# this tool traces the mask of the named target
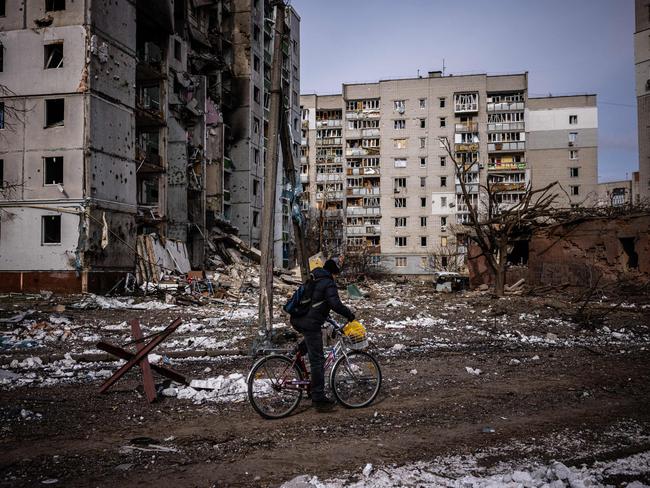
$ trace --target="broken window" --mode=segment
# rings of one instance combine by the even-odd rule
[[[420,226],[422,227],[426,227],[427,225],[427,217],[425,216],[421,216],[420,219]]]
[[[5,186],[4,181],[4,160],[0,159],[0,188],[1,188]]]
[[[253,37],[255,41],[259,41],[260,39],[260,29],[258,26],[254,26],[253,31]]]
[[[578,116],[576,115],[569,115],[569,124],[572,125],[576,125],[578,122]]]
[[[405,100],[395,100],[394,103],[394,109],[399,112],[402,113],[404,112],[405,108]]]
[[[395,227],[406,227],[407,219],[406,217],[396,217],[394,220],[395,224]]]
[[[570,177],[578,177],[579,175],[579,168],[577,167],[571,167],[570,170]]]
[[[45,3],[46,7],[45,10],[49,12],[50,11],[56,11],[65,10],[65,0],[46,0]]]
[[[420,119],[420,128],[426,128],[426,119]]]
[[[399,130],[405,129],[406,123],[407,122],[403,119],[397,119],[399,120],[394,120],[394,129]]]
[[[574,185],[569,187],[570,189],[570,194],[573,196],[578,196],[579,194],[579,185]]]
[[[441,167],[445,167],[446,165],[446,157],[444,156],[440,156],[440,165]]]
[[[394,142],[394,148],[397,149],[406,149],[407,145],[407,139],[395,139]]]
[[[55,69],[63,67],[63,42],[54,43],[48,44],[44,46],[44,69]]]
[[[45,101],[45,127],[47,128],[64,125],[64,110],[65,108],[64,99],[51,99]]]
[[[407,265],[407,258],[405,257],[396,257],[395,260],[395,266],[398,267],[406,267]]]
[[[254,211],[253,214],[253,225],[254,227],[258,227],[259,225],[259,213],[258,211]]]
[[[570,150],[570,159],[573,160],[577,160],[578,158],[578,150]]]
[[[425,236],[420,236],[420,246],[425,247],[427,246],[427,237]]]
[[[440,218],[440,222],[441,226],[443,229],[444,231],[444,227],[447,225],[447,217],[445,216],[441,216]]]
[[[159,184],[157,179],[150,179],[142,181],[143,199],[141,202],[145,205],[156,205],[159,201]]]
[[[174,58],[179,61],[183,60],[182,59],[181,42],[175,38],[174,43]]]
[[[635,238],[630,237],[628,238],[621,238],[619,239],[622,245],[624,251],[627,257],[627,269],[638,269],[638,254],[635,250]]]
[[[529,257],[529,240],[518,240],[513,242],[512,249],[507,256],[507,262],[514,265],[527,265]]]
[[[254,118],[253,124],[253,128],[254,134],[259,134],[260,128],[260,121],[258,118]]]
[[[253,195],[256,196],[258,195],[259,191],[259,180],[254,179],[253,182]]]
[[[4,47],[1,42],[0,45],[0,72],[3,72],[4,62]],[[0,0],[1,1],[3,0]]]
[[[568,139],[570,144],[572,144],[576,142],[577,138],[577,132],[570,132],[568,135]]]
[[[427,158],[425,157],[420,157],[420,166],[422,167],[426,167],[427,162]]]
[[[256,55],[254,55],[253,60],[253,67],[256,72],[259,72],[260,68],[260,58]]]
[[[394,204],[395,208],[402,208],[406,207],[406,198],[395,198]]]
[[[426,100],[425,98],[421,98],[420,100],[419,98],[419,108],[422,109],[426,108]]]
[[[63,157],[45,157],[44,160],[44,185],[54,185],[63,183]]]
[[[49,215],[47,216],[42,216],[42,244],[61,244],[61,215]]]
[[[6,15],[5,6],[5,0],[0,0],[0,17],[4,17]]]
[[[259,104],[260,102],[260,90],[258,87],[254,87],[253,92],[253,97],[255,102]]]
[[[420,139],[419,137],[420,147],[421,148],[426,148],[426,137],[421,137]]]
[[[427,199],[426,197],[422,197],[420,198],[421,202],[421,207],[426,207],[427,205]]]
[[[401,236],[399,237],[395,237],[395,246],[400,247],[405,247],[407,244],[407,237]]]
[[[440,123],[440,127],[442,128],[446,127],[446,118],[444,117],[440,117],[439,119]]]
[[[443,196],[442,198],[441,196],[441,206],[442,208],[446,208],[447,206],[447,197]]]
[[[400,178],[395,178],[394,181],[394,188],[397,192],[398,191],[401,189],[406,188],[406,178],[404,177]]]
[[[5,111],[5,107],[4,102],[0,102],[0,129],[4,129]]]
[[[439,107],[441,108],[445,108],[446,104],[446,98],[442,97],[440,98],[439,99]]]
[[[440,241],[440,246],[443,247],[447,247],[448,243],[448,239],[447,236],[441,236]]]
[[[444,269],[445,268],[448,266],[448,257],[446,256],[442,256],[440,257],[441,261],[441,265]]]
[[[440,186],[442,187],[446,187],[447,185],[447,177],[445,176],[441,176],[440,179]]]
[[[420,186],[421,188],[425,188],[426,186],[426,177],[420,177]]]

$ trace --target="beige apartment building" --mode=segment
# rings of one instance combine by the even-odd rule
[[[431,273],[435,267],[452,268],[464,248],[455,242],[453,229],[467,218],[467,208],[462,196],[454,165],[440,138],[449,141],[453,157],[469,169],[467,176],[471,198],[479,202],[479,183],[489,183],[496,192],[499,204],[505,207],[519,202],[529,184],[537,186],[527,150],[528,139],[555,144],[555,136],[548,138],[528,129],[528,82],[526,73],[501,76],[476,75],[460,76],[444,76],[439,72],[430,72],[427,77],[381,81],[367,84],[343,84],[341,95],[302,95],[303,138],[301,176],[311,207],[325,209],[332,228],[340,224],[340,249],[364,249],[392,273],[418,275]],[[596,185],[597,160],[595,151],[581,157],[581,185],[586,192]],[[568,172],[568,141],[564,142],[563,162],[557,162]],[[533,123],[543,131],[548,127],[533,116]],[[580,122],[588,125],[598,118],[589,119],[584,114]],[[546,103],[550,111],[557,104],[552,97]]]
[[[650,199],[650,2],[646,0],[636,0],[635,4],[636,20],[636,28],[634,36],[637,103],[638,129],[639,157],[639,199]]]

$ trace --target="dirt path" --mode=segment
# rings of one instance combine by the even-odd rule
[[[34,486],[47,479],[58,479],[56,486],[275,486],[297,475],[309,473],[325,477],[358,471],[368,462],[378,465],[429,460],[439,455],[471,453],[490,446],[517,445],[541,456],[573,461],[592,444],[603,444],[602,457],[622,452],[639,452],[650,449],[649,443],[626,441],[624,434],[603,436],[603,432],[617,432],[622,424],[633,423],[642,436],[650,436],[650,354],[643,348],[602,348],[598,354],[583,348],[528,348],[506,353],[493,348],[486,351],[423,352],[380,358],[385,380],[379,401],[369,408],[351,411],[340,408],[330,415],[318,415],[305,404],[292,418],[276,421],[262,421],[246,403],[200,406],[170,398],[150,406],[133,391],[137,383],[132,378],[106,397],[96,396],[96,385],[61,386],[54,388],[19,388],[1,393],[0,410],[5,418],[24,408],[43,414],[42,420],[3,423],[0,445],[1,457],[0,486]],[[135,437],[148,437],[179,452],[153,452],[125,449]],[[566,440],[551,446],[547,440],[561,434],[563,439],[581,438],[581,450]],[[251,361],[237,358],[228,367],[244,371]],[[479,377],[466,373],[466,365],[483,370]],[[485,426],[493,427],[495,433],[482,433]],[[509,364],[514,354],[521,363]]]

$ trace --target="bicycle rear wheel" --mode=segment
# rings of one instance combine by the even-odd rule
[[[280,355],[272,355],[262,358],[254,364],[247,379],[249,400],[253,408],[263,417],[269,419],[275,419],[288,416],[300,403],[303,393],[302,383],[303,377],[299,367],[290,358]]]
[[[360,408],[369,405],[376,397],[380,389],[382,378],[380,367],[374,357],[364,351],[351,351],[338,359],[334,365],[330,377],[330,381],[335,398],[343,405],[348,408]]]

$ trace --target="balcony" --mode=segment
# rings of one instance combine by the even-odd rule
[[[341,156],[337,156],[327,155],[325,156],[321,156],[316,158],[316,163],[321,164],[343,163],[343,157]]]
[[[498,193],[503,192],[525,192],[527,186],[526,182],[501,182],[499,183],[491,183],[490,186],[491,190]]]
[[[462,152],[477,152],[479,149],[479,144],[477,143],[466,143],[462,144],[455,144],[454,146],[455,152],[461,153]]]
[[[526,108],[524,102],[502,102],[498,103],[487,103],[487,112],[494,112],[515,111],[522,111]]]
[[[477,122],[469,122],[465,123],[456,123],[455,126],[455,132],[460,133],[474,133],[479,131],[478,126],[479,126]]]
[[[525,151],[525,141],[517,141],[515,142],[508,142],[492,143],[488,143],[488,152],[500,152]]]
[[[300,182],[304,184],[309,182],[309,175],[305,173],[301,173],[300,176]]]
[[[488,171],[497,171],[495,172],[505,171],[509,172],[514,171],[522,171],[527,169],[527,162],[508,162],[506,163],[488,163]]]
[[[380,225],[365,225],[361,226],[346,226],[346,232],[348,236],[363,235],[376,235],[380,234]]]
[[[306,147],[308,144],[308,140],[307,138],[303,138],[302,140],[301,138],[301,146]]]
[[[379,167],[363,167],[361,168],[347,168],[347,175],[350,176],[356,175],[363,176],[380,176],[380,171]]]
[[[320,138],[322,139],[317,138],[316,141],[316,145],[319,146],[338,146],[342,145],[342,138],[340,137],[332,137],[330,138]]]
[[[319,182],[341,182],[344,178],[344,174],[342,173],[317,173],[316,176],[316,181]]]
[[[326,199],[328,201],[342,200],[343,198],[343,191],[331,191],[327,192],[316,192],[316,199],[318,200],[322,200]]]
[[[342,127],[342,120],[340,119],[329,119],[327,120],[317,120],[316,123],[316,127],[319,128],[335,128]]]
[[[380,113],[379,109],[369,109],[361,111],[346,112],[346,119],[349,120],[376,119],[380,118]]]
[[[308,159],[307,156],[301,156],[300,159],[300,163],[302,164],[306,164],[308,163]]]
[[[368,195],[380,195],[380,187],[373,187],[369,188],[363,187],[347,187],[347,194],[348,198],[361,196]]]
[[[161,173],[165,171],[161,156],[157,153],[158,149],[154,147],[136,147],[136,160],[139,164],[138,169],[138,174],[151,173]]]
[[[488,132],[516,131],[525,131],[525,124],[523,121],[521,122],[488,123],[487,128]]]
[[[326,217],[338,217],[342,216],[343,209],[328,209],[324,211]]]
[[[458,114],[459,113],[474,113],[478,112],[479,107],[478,100],[478,93],[460,93],[454,95],[454,112]]]
[[[381,211],[380,207],[374,207],[352,206],[348,206],[346,210],[347,210],[347,215],[352,216],[359,216],[364,215],[373,216],[377,216],[381,215]]]
[[[346,148],[345,156],[349,157],[370,156],[377,156],[381,153],[379,147],[363,147],[359,148]]]
[[[464,186],[466,186],[466,190],[468,194],[477,194],[479,191],[479,187],[478,183],[468,183]],[[455,188],[456,194],[462,195],[462,188],[460,184],[461,183],[455,184]]]
[[[224,156],[224,171],[228,172],[232,172],[234,169],[234,165],[231,158],[227,156]]]

